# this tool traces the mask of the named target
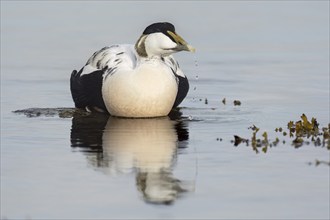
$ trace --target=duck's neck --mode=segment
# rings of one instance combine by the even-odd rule
[[[137,53],[140,57],[147,58],[148,56],[148,55],[146,51],[145,44],[145,40],[147,36],[145,35],[141,35],[141,36],[138,40],[135,45],[135,49]]]
[[[163,60],[163,55],[159,54],[148,54],[147,50],[146,49],[145,42],[147,35],[141,35],[141,36],[138,40],[135,45],[135,49],[137,53],[140,57],[148,60],[152,59],[156,59]]]

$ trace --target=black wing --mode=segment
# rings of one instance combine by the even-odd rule
[[[171,56],[167,56],[169,57],[163,58],[163,60],[171,69],[173,73],[176,78],[178,86],[178,92],[173,106],[172,109],[175,108],[183,101],[187,94],[189,90],[189,82],[187,78],[183,73],[180,68],[178,62]]]
[[[97,70],[93,72],[86,74],[82,74],[84,67],[78,72],[73,69],[70,80],[70,87],[73,100],[76,108],[82,108],[86,109],[86,106],[89,110],[93,110],[107,112],[106,106],[102,97],[102,87],[104,70]]]
[[[188,80],[186,76],[184,77],[180,76],[175,74],[176,77],[178,81],[178,91],[175,102],[174,103],[173,108],[175,108],[183,101],[187,94],[189,90],[189,84]]]

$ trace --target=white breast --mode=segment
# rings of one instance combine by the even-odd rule
[[[167,116],[173,106],[178,90],[178,86],[171,69],[164,63],[157,59],[141,61],[134,69],[126,68],[119,68],[111,77],[107,77],[104,81],[102,89],[103,98],[106,106],[111,115],[125,117],[152,117]]]

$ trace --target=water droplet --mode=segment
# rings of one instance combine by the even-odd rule
[[[197,68],[198,64],[197,60],[195,60],[195,61],[195,65]]]
[[[190,115],[189,114],[188,118],[191,122],[193,119],[194,118]]]
[[[196,74],[195,79],[198,80],[199,78],[198,74],[197,76]]]

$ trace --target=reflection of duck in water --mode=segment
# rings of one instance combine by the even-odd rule
[[[103,167],[102,171],[109,174],[125,173],[135,171],[137,172],[136,179],[137,188],[142,194],[145,201],[155,203],[167,204],[173,202],[185,190],[180,180],[176,179],[172,173],[172,167],[176,160],[177,152],[180,147],[184,146],[184,141],[188,139],[188,132],[183,122],[175,121],[168,118],[142,119],[124,119],[109,117],[107,121],[94,118],[90,116],[81,120],[74,118],[72,128],[71,137],[72,147],[79,147],[88,152],[93,151],[93,154],[86,154],[90,163],[97,167]],[[93,126],[95,128],[94,133],[90,130]],[[88,137],[87,133],[94,134]],[[88,123],[90,126],[83,126]]]

